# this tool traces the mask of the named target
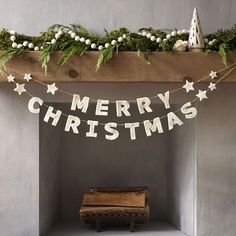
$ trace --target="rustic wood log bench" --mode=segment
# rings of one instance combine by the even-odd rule
[[[108,188],[90,188],[88,192],[84,193],[83,199],[82,206],[80,210],[80,219],[87,224],[95,225],[98,233],[99,231],[100,233],[102,225],[130,225],[130,231],[133,232],[135,224],[142,224],[149,221],[149,192],[148,187],[110,187]]]

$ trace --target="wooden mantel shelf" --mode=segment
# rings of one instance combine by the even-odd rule
[[[122,52],[115,56],[112,60],[108,62],[98,71],[94,70],[98,56],[98,52],[89,52],[82,56],[74,56],[68,63],[61,67],[57,65],[57,60],[61,53],[59,52],[53,55],[50,62],[47,75],[45,75],[38,60],[40,52],[29,52],[22,56],[17,56],[7,63],[7,72],[21,78],[24,73],[30,73],[37,79],[45,82],[49,82],[53,81],[58,82],[181,82],[186,79],[195,81],[208,75],[211,70],[217,71],[225,67],[224,66],[220,57],[217,53],[211,53],[207,55],[205,53],[189,52],[177,53],[155,52],[150,54],[151,61],[150,65],[145,64],[142,58],[138,58],[136,52]],[[236,82],[236,70],[227,78],[226,82]],[[233,65],[233,58],[229,55],[228,63]],[[4,82],[7,80],[0,75],[0,82]]]

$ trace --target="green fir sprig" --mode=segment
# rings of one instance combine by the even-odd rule
[[[139,57],[143,56],[145,62],[149,64],[150,63],[149,56],[150,52],[157,51],[172,52],[174,44],[178,40],[188,40],[188,34],[183,34],[174,36],[167,40],[158,43],[149,39],[141,34],[144,30],[157,38],[159,37],[163,39],[167,36],[167,32],[150,28],[142,28],[136,33],[129,32],[126,28],[120,28],[109,32],[105,31],[105,35],[101,36],[90,32],[80,25],[74,24],[66,26],[55,24],[42,33],[38,36],[29,36],[22,34],[16,34],[16,42],[21,45],[25,41],[41,46],[39,60],[45,72],[47,72],[47,67],[53,53],[59,51],[63,52],[58,61],[58,65],[63,65],[69,61],[74,55],[78,55],[82,56],[86,51],[96,51],[97,49],[93,49],[83,42],[75,41],[69,34],[65,33],[53,44],[47,43],[55,38],[55,33],[62,29],[75,32],[80,38],[83,37],[98,45],[104,45],[107,43],[111,44],[112,40],[116,40],[123,35],[126,35],[126,39],[121,42],[117,42],[115,45],[111,45],[107,48],[104,47],[99,54],[96,66],[96,70],[100,69],[102,65],[111,59],[115,53],[119,53],[121,51],[136,51]],[[215,39],[215,43],[211,45],[206,43],[205,46],[204,51],[208,53],[213,51],[218,52],[221,57],[224,64],[227,64],[227,53],[231,50],[233,55],[236,55],[236,25],[230,29],[224,30],[219,30],[213,34],[205,35],[210,40]],[[12,42],[10,39],[11,34],[5,29],[0,30],[0,51],[2,51],[0,55],[0,72],[4,71],[7,62],[12,59],[13,55],[17,55],[25,53],[34,49],[29,49],[28,47],[14,48],[12,46]]]

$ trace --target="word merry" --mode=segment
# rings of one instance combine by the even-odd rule
[[[129,129],[130,133],[130,139],[135,141],[136,137],[136,128],[140,127],[140,125],[143,125],[145,132],[147,136],[151,136],[153,132],[164,133],[161,119],[165,117],[157,117],[152,120],[146,120],[140,123],[139,122],[127,123],[121,124],[127,129]],[[64,129],[67,133],[71,131],[76,134],[79,134],[79,127],[81,124],[81,120],[78,116],[68,115],[67,118]],[[46,113],[44,117],[44,121],[48,123],[51,119],[51,124],[56,127],[62,115],[63,114],[61,110],[56,110],[51,106],[49,106]],[[109,122],[104,125],[104,129],[106,133],[104,137],[108,140],[114,140],[119,137],[119,133],[118,124],[114,122]],[[191,102],[186,102],[180,109],[181,113],[185,116],[186,119],[190,119],[194,118],[197,114],[197,109],[192,106]],[[38,97],[34,97],[29,100],[28,107],[29,111],[37,115],[40,111],[40,108],[43,104],[43,100]],[[173,112],[168,112],[166,116],[168,125],[168,130],[172,130],[176,125],[180,126],[183,125],[183,121],[181,121],[177,115]],[[89,120],[85,122],[88,127],[88,129],[86,133],[86,137],[90,137],[97,138],[99,133],[96,132],[96,128],[99,124],[99,122],[95,120]],[[39,107],[35,108],[35,104],[39,104]]]
[[[78,94],[74,94],[73,97],[71,105],[71,110],[75,111],[76,109],[80,109],[82,113],[86,113],[88,109],[89,105],[90,98],[88,97],[83,97],[82,100]],[[129,111],[130,105],[129,101],[123,100],[118,100],[115,102],[116,106],[116,113],[117,117],[121,117],[122,115],[127,116],[131,116],[130,112]],[[95,115],[102,116],[108,116],[108,112],[110,100],[106,100],[98,99],[96,104]],[[152,112],[152,110],[150,106],[151,102],[150,98],[146,97],[141,97],[143,98],[137,98],[136,100],[138,109],[140,114],[142,114],[146,112]],[[157,95],[163,103],[166,109],[170,108],[169,98],[170,92],[168,91],[164,94],[159,94]]]

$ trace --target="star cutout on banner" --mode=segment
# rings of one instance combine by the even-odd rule
[[[202,91],[203,90],[198,90],[198,94],[196,94],[196,98],[197,96],[201,102],[203,99],[207,99],[207,94],[206,96],[207,91],[206,90]]]
[[[217,73],[214,71],[211,71],[211,73],[209,75],[213,81],[214,78],[217,78]]]
[[[187,79],[186,82],[184,86],[181,86],[186,90],[187,94],[190,90],[194,90],[193,86],[194,82],[189,82]]]
[[[9,83],[12,82],[16,82],[14,81],[15,77],[10,74],[11,75],[7,76],[7,78]]]
[[[212,91],[216,89],[216,84],[215,83],[211,83],[210,81],[210,85],[207,87],[211,90],[209,91]]]
[[[48,90],[47,88],[47,93],[51,93],[53,96],[58,89],[55,84],[56,83],[52,83],[54,84],[48,85],[47,86]]]
[[[32,78],[31,74],[26,74],[25,72],[24,79],[25,80],[28,82],[31,80],[32,80]]]
[[[25,85],[26,84],[20,84],[16,83],[16,88],[13,90],[16,92],[20,95],[24,92],[26,92]]]

